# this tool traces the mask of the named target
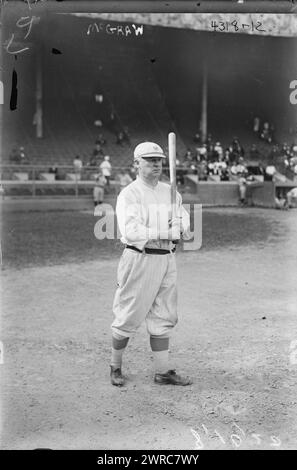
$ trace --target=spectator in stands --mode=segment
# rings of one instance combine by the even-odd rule
[[[227,164],[227,166],[230,162],[230,150],[228,147],[226,150],[225,148],[224,156],[224,160]]]
[[[193,159],[192,151],[188,148],[183,158],[184,162],[190,164],[192,163]]]
[[[25,153],[25,150],[23,146],[19,146],[21,147],[13,147],[9,157],[10,163],[15,164],[19,164],[21,165],[30,163]]]
[[[249,158],[252,160],[259,160],[260,158],[260,153],[256,145],[257,144],[252,144],[251,148],[249,152]]]
[[[276,169],[274,165],[270,164],[271,165],[267,165],[265,169],[264,178],[265,181],[273,181],[273,178],[276,172]]]
[[[236,172],[237,176],[246,176],[247,174],[247,170],[242,157],[240,157],[238,162],[236,166]]]
[[[11,151],[10,155],[9,156],[9,160],[11,164],[19,164],[20,162],[20,156],[18,148],[15,146],[14,146]]]
[[[260,130],[260,118],[256,116],[257,117],[254,117],[253,125],[253,129],[254,133],[258,134]]]
[[[271,163],[276,163],[277,161],[277,160],[281,154],[279,149],[278,145],[273,145],[273,146],[268,156],[268,162]]]
[[[124,142],[124,133],[121,131],[117,133],[117,135],[116,144],[119,145],[123,146]]]
[[[110,184],[111,173],[112,167],[110,161],[110,157],[105,155],[104,160],[100,165],[100,169],[102,170],[103,175],[106,179],[106,184],[109,188]]]
[[[95,181],[95,185],[93,189],[93,196],[94,204],[95,208],[98,204],[102,204],[102,203],[104,199],[104,188],[107,182],[105,177],[104,176],[100,170],[96,177]]]
[[[75,172],[77,179],[79,179],[81,178],[81,174],[83,166],[83,163],[79,156],[76,156],[74,160],[73,161],[74,172]]]
[[[290,149],[289,145],[285,142],[285,144],[284,142],[281,148],[281,152],[282,156],[288,156],[286,157],[290,156]]]
[[[208,156],[207,153],[207,145],[205,144],[203,144],[196,148],[196,152],[197,152],[196,158],[198,162],[203,161],[207,161]]]
[[[237,164],[238,163],[234,162],[233,163],[231,166],[230,171],[233,176],[236,176],[237,174]]]
[[[222,175],[223,170],[225,172],[227,169],[227,165],[225,161],[221,159],[215,162],[214,163],[215,167],[214,170],[214,174],[220,176],[220,180]]]
[[[216,161],[212,162],[213,166],[213,174],[215,175],[219,175],[220,169],[219,162],[218,160],[214,160]]]
[[[233,150],[233,146],[231,144],[225,152],[225,159],[227,159],[229,164],[231,165],[235,163],[236,165],[238,156]]]
[[[201,160],[199,149],[199,147],[195,147],[194,160],[195,161],[199,163]]]
[[[49,173],[55,174],[55,180],[59,180],[59,171],[57,163],[56,163],[51,167],[49,169]]]
[[[189,168],[188,173],[191,174],[197,174],[197,163],[193,161],[190,165]]]
[[[193,142],[197,144],[201,144],[201,137],[199,132],[196,132],[193,138]]]
[[[289,152],[290,156],[297,156],[297,145],[296,143],[292,143],[290,147]]]
[[[241,157],[244,157],[244,150],[238,138],[236,137],[234,137],[231,145],[231,149],[230,149],[233,155],[234,159],[233,161],[236,160]]]
[[[214,147],[215,158],[219,160],[220,161],[222,160],[223,156],[223,148],[220,142],[216,142],[215,146]]]
[[[230,175],[228,166],[226,163],[226,167],[221,170],[220,180],[223,181],[229,181],[230,179]]]
[[[214,175],[214,172],[215,166],[214,162],[210,161],[209,161],[207,165],[207,174],[210,175]]]
[[[208,161],[214,162],[216,159],[216,153],[214,149],[214,147],[215,147],[213,143],[209,143],[209,146],[208,144],[207,149]]]
[[[103,156],[104,156],[104,152],[100,143],[96,143],[95,147],[93,151],[92,156],[96,158],[94,159],[98,159],[98,157]]]
[[[290,152],[292,156],[293,157],[297,157],[297,146],[296,144],[292,144],[291,148],[291,152]]]
[[[127,145],[131,145],[130,135],[129,132],[128,127],[124,127],[123,130],[119,131],[117,134],[116,144],[119,145],[123,146],[126,142]]]
[[[283,156],[283,161],[285,168],[289,168],[290,166],[290,158],[286,155]]]
[[[25,150],[23,146],[20,146],[19,149],[20,160],[20,164],[28,164],[29,162],[27,155],[26,156]]]
[[[96,146],[99,145],[102,147],[103,146],[106,144],[106,140],[103,135],[102,133],[99,133],[97,138],[96,139],[95,144]]]
[[[272,130],[268,121],[265,121],[263,125],[263,128],[260,137],[265,141],[269,143],[273,142],[272,141]]]

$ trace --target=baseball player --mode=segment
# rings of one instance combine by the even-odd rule
[[[162,163],[166,158],[161,146],[151,142],[143,142],[134,149],[134,164],[138,174],[136,179],[122,190],[117,199],[116,211],[122,243],[126,246],[119,262],[117,277],[117,286],[113,306],[114,319],[112,326],[111,384],[121,387],[124,383],[122,372],[122,357],[130,337],[145,320],[150,338],[150,345],[153,353],[155,373],[154,380],[157,384],[187,385],[191,384],[190,379],[177,374],[169,365],[168,355],[170,334],[177,321],[177,275],[175,254],[176,242],[179,238],[190,239],[190,216],[181,204],[181,196],[177,192],[177,209],[171,217],[171,204],[170,185],[159,181],[162,171]]]
[[[106,184],[106,179],[103,175],[101,171],[100,170],[96,177],[94,189],[93,187],[93,196],[94,204],[95,208],[98,204],[102,204],[103,203],[104,195],[104,188]]]
[[[104,177],[106,178],[107,186],[110,186],[111,171],[112,167],[110,163],[110,157],[105,155],[104,160],[100,165],[100,168],[102,172]]]

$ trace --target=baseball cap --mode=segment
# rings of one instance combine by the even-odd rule
[[[163,151],[161,147],[157,144],[152,142],[144,142],[137,145],[134,151],[134,160],[136,160],[140,158],[144,158],[157,157],[166,158],[166,156]]]

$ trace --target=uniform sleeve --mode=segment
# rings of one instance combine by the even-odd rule
[[[118,197],[116,208],[116,211],[119,228],[121,234],[128,244],[136,244],[142,249],[146,243],[150,240],[159,238],[156,230],[150,228],[143,224],[142,219],[142,207],[131,194],[125,194],[125,192],[121,192]]]

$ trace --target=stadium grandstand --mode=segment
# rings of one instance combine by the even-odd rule
[[[168,132],[173,131],[177,134],[177,156],[182,176],[179,181],[184,190],[195,192],[195,186],[207,181],[222,182],[221,172],[209,168],[209,162],[226,161],[229,181],[235,181],[239,176],[231,172],[232,163],[244,164],[254,176],[265,179],[265,167],[274,165],[273,180],[284,192],[297,185],[297,131],[296,106],[290,100],[290,84],[297,76],[296,51],[297,15],[211,14],[65,14],[47,13],[28,28],[12,29],[16,18],[4,22],[3,36],[9,38],[14,30],[13,42],[8,44],[3,59],[4,104],[2,108],[1,175],[5,195],[90,194],[98,167],[108,154],[112,165],[112,187],[116,187],[117,173],[123,168],[131,169],[133,147],[143,140],[156,141],[166,149]],[[73,169],[73,160],[77,155],[81,159],[83,167],[78,179]],[[222,148],[222,155],[215,150],[216,145]],[[234,144],[243,151],[234,152]],[[52,176],[58,167],[59,177]]]

